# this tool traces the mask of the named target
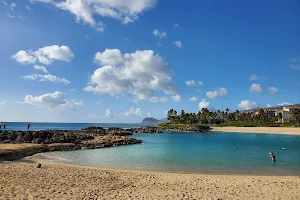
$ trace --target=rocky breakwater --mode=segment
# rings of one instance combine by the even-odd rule
[[[211,130],[212,129],[208,126],[187,126],[185,127],[168,128],[165,128],[166,131],[174,132],[178,132],[195,133],[199,132],[201,133],[210,132]]]
[[[130,130],[134,133],[164,133],[163,129],[159,127],[143,127],[139,128],[134,128]]]
[[[69,130],[44,130],[42,131],[0,131],[0,160],[13,160],[32,155],[38,153],[50,151],[61,151],[72,150],[89,149],[110,147],[122,145],[137,144],[143,141],[121,135],[115,135],[107,134],[106,132],[96,131],[81,130],[77,131]]]
[[[125,136],[132,135],[132,133],[131,129],[126,129],[116,128],[110,127],[112,128],[105,129],[102,127],[94,127],[90,126],[92,127],[88,127],[80,130],[83,130],[81,131],[91,132],[96,134],[105,135],[110,135]]]

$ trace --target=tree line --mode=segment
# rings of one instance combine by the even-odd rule
[[[241,112],[237,110],[231,113],[227,107],[225,111],[218,110],[216,111],[211,111],[206,108],[202,108],[200,112],[194,113],[188,113],[183,110],[181,110],[179,114],[175,109],[168,110],[167,117],[171,124],[185,124],[189,125],[198,124],[218,124],[232,122],[244,122],[258,124],[269,124],[273,123],[278,122],[278,120],[282,118],[282,113],[279,113],[276,117],[274,112],[266,112],[262,109],[258,110],[258,114],[254,114],[254,112]],[[300,120],[300,109],[296,109],[291,112],[291,116],[298,124]]]

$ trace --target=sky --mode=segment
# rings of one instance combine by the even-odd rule
[[[0,121],[51,122],[113,122],[130,123],[139,122],[145,117],[165,118],[167,111],[173,108],[179,111],[183,109],[187,112],[198,112],[202,108],[225,110],[227,107],[231,111],[300,103],[300,1],[296,0],[285,1],[261,0],[246,1],[232,0],[227,1],[213,0],[190,1],[134,0],[0,0],[0,9]]]

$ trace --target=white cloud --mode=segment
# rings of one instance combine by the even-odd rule
[[[70,62],[74,56],[72,51],[71,50],[68,46],[63,46],[54,45],[50,46],[46,46],[39,49],[35,51],[29,50],[28,51],[22,50],[19,51],[11,57],[21,64],[33,64],[37,62],[39,62],[46,65],[53,63],[53,61],[58,60],[68,62]]]
[[[199,86],[204,84],[202,83],[204,82],[200,81],[189,80],[184,83],[188,86]]]
[[[254,80],[266,79],[264,78],[266,77],[260,77],[255,74],[251,74],[253,75],[250,75],[249,80],[253,81]]]
[[[96,104],[101,104],[103,102],[101,101],[96,101]]]
[[[196,90],[197,93],[201,93],[201,90]]]
[[[74,98],[73,100],[71,100],[72,103],[77,106],[83,106],[84,105],[83,100],[76,101]]]
[[[261,85],[260,84],[256,84],[254,83],[250,86],[250,90],[249,91],[251,92],[262,93],[263,89]]]
[[[198,97],[194,97],[194,96],[190,98],[189,101],[192,102],[197,102],[198,101]]]
[[[6,8],[6,15],[10,18],[15,18],[17,17],[13,15],[9,13],[9,12]]]
[[[276,105],[281,106],[292,105],[292,103],[286,102],[282,103],[279,103]]]
[[[163,103],[169,100],[167,99],[169,98],[163,97],[158,97],[154,96],[156,97],[151,97],[149,100],[150,102],[155,103]]]
[[[274,94],[278,92],[278,89],[275,87],[264,87],[259,84],[257,84],[253,83],[250,87],[249,91],[252,92],[257,93],[261,93]]]
[[[207,92],[206,94],[208,98],[215,99],[218,97],[225,96],[227,93],[227,89],[222,87],[217,89],[216,90]]]
[[[155,99],[154,92],[161,91],[168,95],[176,95],[177,93],[171,77],[173,74],[168,64],[159,56],[154,54],[154,52],[150,50],[139,51],[129,54],[122,55],[119,50],[114,50],[106,49],[103,53],[99,52],[95,54],[95,61],[103,65],[103,66],[95,70],[93,74],[91,75],[88,83],[84,90],[88,92],[92,92],[96,94],[108,94],[114,96],[118,96],[127,93],[133,95],[135,102],[142,101],[152,101]]]
[[[55,83],[59,83],[68,84],[71,82],[69,81],[68,80],[64,78],[60,78],[56,76],[49,74],[45,75],[37,74],[33,74],[29,75],[26,75],[22,77],[26,80],[38,80],[42,82],[47,81],[53,82]]]
[[[120,64],[124,62],[123,57],[119,49],[106,49],[105,51],[101,53],[102,52],[97,52],[95,55],[94,60],[95,62],[100,64],[101,65],[111,65],[115,66]]]
[[[156,29],[151,33],[156,37],[162,38],[161,39],[166,37],[167,35],[167,33],[165,32],[161,32]]]
[[[37,70],[43,71],[45,73],[49,74],[49,73],[46,67],[37,65],[34,65],[34,69]]]
[[[181,41],[175,41],[174,43],[178,48],[182,48],[182,44]]]
[[[199,110],[201,111],[202,108],[208,108],[210,106],[210,102],[208,102],[204,99],[203,98],[201,102],[199,102]]]
[[[266,89],[269,94],[274,94],[278,92],[278,89],[275,87],[267,87]]]
[[[182,101],[181,96],[177,94],[177,95],[172,96],[171,98],[177,103],[181,102]]]
[[[0,106],[6,104],[8,102],[5,100],[1,100],[0,102]]]
[[[181,28],[181,26],[180,25],[176,23],[175,25],[174,23],[174,27],[177,28]]]
[[[28,11],[32,11],[32,8],[27,5],[25,5],[25,6]]]
[[[14,59],[18,62],[22,64],[34,64],[36,61],[36,57],[35,57],[31,55],[25,51],[23,50],[21,50],[19,51],[11,57]]]
[[[273,107],[269,104],[266,105],[267,108],[271,107]]]
[[[256,102],[252,102],[248,100],[243,100],[239,103],[241,104],[238,104],[239,109],[246,110],[247,110],[257,107],[257,106]]]
[[[300,56],[299,56],[292,58],[290,61],[290,68],[291,68],[295,69],[300,70]]]
[[[152,8],[156,4],[156,0],[125,0],[127,1],[121,0],[62,0],[58,2],[54,0],[31,0],[31,2],[36,2],[49,3],[53,5],[62,10],[67,11],[75,15],[77,23],[81,21],[90,25],[99,31],[104,31],[104,24],[100,21],[96,21],[96,16],[108,17],[122,21],[123,25],[128,23],[133,22],[138,19],[140,14],[146,10]]]
[[[112,110],[111,109],[107,109],[105,112],[105,114],[108,118],[109,117],[112,115]]]
[[[77,90],[74,88],[69,91],[74,92]]]
[[[26,96],[23,103],[27,103],[27,104],[45,107],[53,111],[60,111],[68,109],[73,109],[77,106],[82,106],[84,102],[80,101],[78,102],[74,100],[67,100],[65,96],[62,92],[57,91],[53,93],[48,93],[40,96],[36,96],[28,95]]]
[[[124,115],[125,116],[131,116],[142,117],[143,113],[142,109],[140,108],[138,108],[134,109],[136,108],[131,108],[130,110],[124,113],[119,114],[122,116]]]

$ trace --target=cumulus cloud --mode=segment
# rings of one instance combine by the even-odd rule
[[[156,37],[162,38],[161,39],[166,37],[167,35],[167,33],[165,32],[161,32],[156,29],[151,33]]]
[[[156,0],[125,0],[127,1],[121,0],[63,0],[59,1],[53,0],[31,0],[32,3],[39,2],[51,4],[56,7],[62,10],[67,11],[71,13],[75,16],[77,22],[83,22],[93,27],[99,31],[104,31],[105,25],[100,21],[95,20],[97,16],[107,17],[122,21],[123,25],[128,23],[133,22],[138,19],[140,14],[146,10],[152,8],[156,4]]]
[[[281,103],[276,104],[279,106],[284,106],[291,105],[293,104],[288,102],[285,102]]]
[[[247,110],[257,107],[257,106],[256,102],[252,102],[248,100],[243,100],[239,103],[241,104],[238,104],[238,108],[242,110]]]
[[[34,69],[37,70],[39,70],[47,74],[49,74],[49,73],[46,67],[37,65],[34,65]]]
[[[180,25],[176,23],[175,25],[174,23],[174,27],[177,28],[181,28],[181,26]]]
[[[131,116],[138,117],[142,117],[143,113],[142,109],[140,108],[131,108],[130,110],[124,113],[119,114],[122,116]]]
[[[274,94],[278,92],[278,89],[275,87],[264,87],[259,84],[257,84],[253,83],[250,87],[249,91],[255,93],[261,93]]]
[[[172,96],[171,98],[172,98],[174,102],[178,103],[182,101],[181,96],[177,94],[177,95]]]
[[[249,80],[254,81],[252,80],[256,80],[265,79],[265,77],[259,77],[259,76],[255,74],[251,74],[253,75],[250,75]]]
[[[275,87],[267,87],[266,89],[269,94],[274,94],[278,92],[278,89]]]
[[[263,89],[261,85],[259,84],[257,84],[253,83],[250,87],[250,92],[262,93]]]
[[[184,83],[188,86],[198,86],[203,85],[203,82],[201,81],[188,80]]]
[[[112,115],[112,110],[111,109],[107,109],[105,112],[105,114],[108,118],[109,117]]]
[[[216,99],[218,97],[225,96],[227,93],[227,89],[222,87],[217,89],[216,90],[207,92],[206,94],[208,98],[212,99]]]
[[[181,41],[175,41],[174,43],[178,48],[182,48],[182,44]]]
[[[172,81],[172,76],[173,74],[168,64],[159,56],[154,54],[154,52],[150,50],[139,51],[129,54],[129,53],[122,55],[119,50],[106,49],[104,52],[97,52],[94,59],[98,63],[102,66],[94,71],[94,73],[90,76],[90,80],[84,90],[88,92],[92,92],[96,94],[108,94],[114,96],[118,96],[127,93],[133,95],[135,102],[142,101],[154,101],[158,98],[162,101],[166,100],[160,97],[155,97],[154,92],[161,91],[168,95],[177,95],[176,89]]]
[[[26,80],[37,80],[43,82],[48,81],[52,82],[57,83],[69,84],[70,82],[70,81],[64,78],[60,78],[56,76],[49,74],[44,75],[38,74],[33,74],[29,75],[26,75],[22,77]]]
[[[156,97],[151,97],[149,100],[150,102],[155,103],[163,103],[169,100],[167,99],[169,98],[163,97],[158,97],[154,96]]]
[[[209,102],[204,99],[203,98],[201,102],[199,102],[199,110],[201,111],[202,108],[208,108],[210,106],[210,102]]]
[[[77,106],[82,106],[83,104],[82,100],[78,101],[74,100],[67,100],[64,94],[64,93],[57,91],[55,91],[57,92],[44,94],[40,96],[36,96],[28,95],[26,96],[23,103],[29,104],[32,105],[45,107],[53,111],[60,111],[68,109],[73,109]]]
[[[36,61],[36,57],[35,57],[23,50],[21,50],[19,51],[11,57],[14,59],[18,62],[22,64],[34,64]]]
[[[190,98],[189,101],[192,102],[197,102],[198,101],[198,97],[194,97],[194,96]]]
[[[67,62],[70,62],[74,56],[72,51],[71,50],[68,46],[63,46],[54,45],[50,46],[46,46],[39,49],[35,51],[29,50],[28,51],[22,50],[19,51],[11,57],[21,64],[33,64],[37,62],[41,63],[45,65],[48,65],[52,63],[56,60]]]
[[[299,56],[292,58],[290,61],[290,66],[289,64],[290,68],[291,68],[295,69],[300,70],[300,56]]]
[[[269,104],[267,104],[266,107],[268,108],[273,107]]]

